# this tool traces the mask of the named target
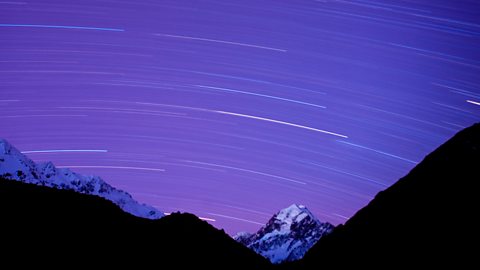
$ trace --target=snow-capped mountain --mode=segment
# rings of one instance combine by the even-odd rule
[[[5,140],[0,139],[0,176],[8,179],[60,189],[64,189],[73,190],[80,193],[99,196],[111,201],[117,205],[126,212],[136,216],[151,219],[157,219],[164,216],[162,212],[150,206],[136,202],[129,193],[116,189],[97,176],[87,176],[78,174],[66,168],[56,168],[51,162],[41,163],[37,164],[24,155]]]
[[[321,223],[305,206],[293,204],[274,215],[258,232],[254,234],[243,232],[237,234],[234,238],[237,242],[241,243],[261,255],[268,259],[273,263],[280,263],[286,261],[292,261],[301,259],[306,252],[323,236],[329,233],[333,230],[334,226],[328,223]]]

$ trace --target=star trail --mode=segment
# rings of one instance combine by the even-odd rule
[[[38,0],[0,2],[0,101],[2,126],[0,135],[36,161],[51,161],[59,167],[68,167],[80,173],[100,176],[113,185],[129,192],[139,201],[152,205],[165,212],[190,212],[231,234],[241,231],[255,231],[277,211],[294,203],[306,205],[320,220],[340,224],[371,200],[375,194],[389,186],[410,170],[428,154],[458,131],[480,120],[480,4],[476,1],[335,0],[313,1],[167,1],[86,0],[82,1]]]

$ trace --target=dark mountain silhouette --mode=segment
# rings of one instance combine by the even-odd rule
[[[368,204],[343,225],[337,227],[310,249],[301,261],[273,266],[263,258],[205,222],[190,214],[173,214],[156,221],[137,217],[124,212],[111,202],[99,197],[8,180],[0,179],[0,230],[1,264],[15,263],[16,268],[27,266],[55,265],[67,268],[74,267],[153,267],[161,269],[207,269],[268,269],[275,267],[289,269],[341,269],[350,266],[369,268],[389,268],[424,266],[431,267],[448,266],[456,268],[477,267],[478,219],[480,197],[476,188],[480,178],[480,123],[460,132],[428,156],[407,175],[389,188],[381,192]]]
[[[244,269],[267,269],[271,266],[267,260],[235,241],[222,231],[218,230],[191,214],[173,214],[158,220],[152,220],[136,217],[125,212],[111,202],[96,196],[81,194],[67,190],[61,190],[8,180],[0,179],[0,223],[1,233],[0,240],[2,264],[14,263],[16,268],[22,265],[59,265],[69,268],[73,266],[95,267],[99,265],[113,267],[122,267],[126,265],[132,265],[136,267],[153,265],[158,269],[183,269],[187,266],[194,266],[199,269],[231,269],[234,265]]]
[[[480,181],[480,124],[475,124],[457,134],[428,156],[407,175],[389,188],[379,194],[365,207],[359,211],[343,226],[337,227],[331,234],[324,237],[313,247],[309,250],[301,262],[287,265],[287,268],[317,268],[333,266],[340,268],[351,265],[359,267],[383,267],[387,269],[398,266],[413,266],[417,265],[441,266],[466,264],[472,267],[478,264],[478,230],[480,229],[478,219],[480,198],[477,186]]]

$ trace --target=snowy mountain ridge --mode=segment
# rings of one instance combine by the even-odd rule
[[[271,218],[266,225],[261,228],[257,233],[253,234],[245,232],[238,233],[234,238],[237,242],[241,243],[269,260],[273,263],[278,263],[297,260],[302,258],[303,256],[319,239],[333,230],[334,226],[326,222],[324,223],[320,222],[305,206],[294,204],[280,211]]]
[[[0,174],[3,178],[60,189],[72,190],[80,193],[99,196],[113,202],[126,212],[136,216],[151,219],[157,219],[163,217],[163,213],[151,206],[141,204],[134,200],[130,194],[121,190],[116,189],[97,176],[87,176],[76,173],[66,168],[56,168],[53,163],[49,162],[41,163],[35,163],[19,151],[5,140],[0,139]]]

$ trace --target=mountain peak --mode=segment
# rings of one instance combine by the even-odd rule
[[[296,212],[301,212],[307,209],[304,205],[294,204],[293,204],[288,207],[281,210],[279,212],[291,213]]]
[[[66,168],[56,168],[52,162],[46,162],[37,164],[23,154],[5,140],[0,138],[0,177],[8,179],[60,189],[64,189],[73,190],[80,193],[102,197],[113,202],[126,212],[143,218],[156,219],[163,217],[163,213],[152,207],[135,201],[129,193],[117,189],[111,186],[98,176],[87,176],[78,174]]]
[[[7,140],[0,138],[0,154],[9,154],[11,152],[12,146]]]
[[[268,259],[273,263],[279,263],[285,261],[290,261],[297,260],[303,257],[307,250],[312,246],[323,236],[331,232],[334,228],[332,224],[320,222],[304,205],[294,204],[280,211],[276,214],[255,234],[243,233],[238,233],[234,238],[236,241],[241,243]]]
[[[315,217],[313,215],[304,205],[293,204],[288,207],[280,211],[275,215],[276,219],[281,220],[289,224],[291,224],[296,221],[306,217],[307,216]]]

